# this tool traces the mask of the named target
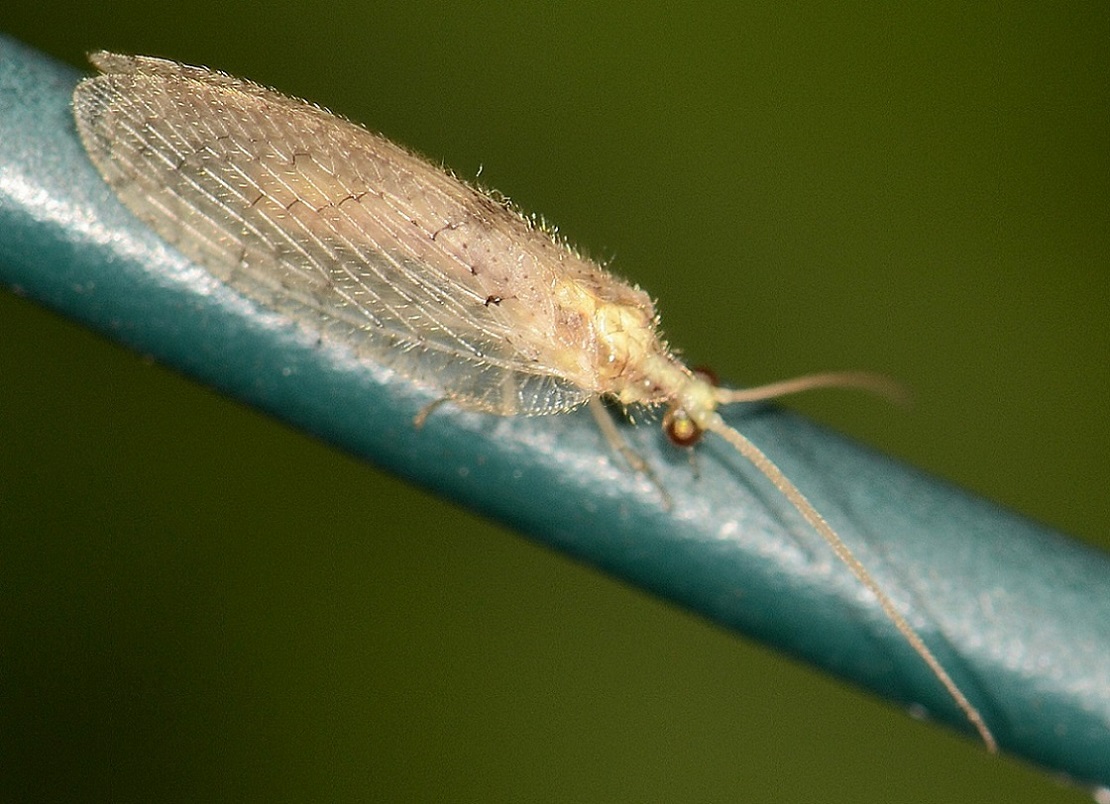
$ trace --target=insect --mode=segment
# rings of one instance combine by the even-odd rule
[[[588,404],[606,437],[636,469],[650,476],[646,463],[627,446],[599,400],[609,398],[626,407],[665,408],[664,431],[676,444],[691,445],[706,431],[723,438],[772,482],[878,601],[887,616],[950,694],[992,753],[997,745],[983,718],[875,580],[803,494],[758,447],[722,419],[718,407],[832,385],[877,387],[874,376],[852,373],[821,374],[752,389],[724,389],[679,362],[660,335],[653,303],[645,292],[618,279],[506,203],[467,184],[390,141],[311,104],[222,73],[160,59],[98,52],[89,57],[101,74],[79,82],[73,98],[78,132],[93,162],[127,207],[186,255],[245,296],[350,347],[360,357],[385,364],[463,408],[506,416],[557,414]]]

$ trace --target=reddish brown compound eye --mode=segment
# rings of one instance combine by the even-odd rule
[[[663,430],[668,439],[677,446],[684,447],[691,447],[701,439],[703,431],[693,420],[683,408],[673,407],[666,412],[663,421]]]
[[[719,387],[720,383],[719,377],[713,369],[705,366],[696,366],[691,369],[694,374],[701,379],[707,382],[714,387]]]

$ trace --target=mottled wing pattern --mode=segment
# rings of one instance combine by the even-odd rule
[[[168,241],[247,297],[351,348],[358,355],[392,367],[463,406],[503,414],[544,414],[568,410],[591,396],[590,380],[562,350],[593,348],[589,327],[580,327],[565,345],[552,335],[565,313],[551,297],[559,264],[569,262],[581,273],[583,261],[516,213],[382,137],[306,103],[230,76],[157,59],[98,53],[92,59],[103,74],[83,81],[75,92],[75,117],[90,157],[127,206]]]

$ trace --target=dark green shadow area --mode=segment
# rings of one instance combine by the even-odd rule
[[[398,378],[361,364],[221,287],[166,247],[122,210],[86,159],[74,134],[67,103],[77,74],[4,39],[0,56],[0,277],[13,290],[139,352],[263,410],[337,447],[727,627],[762,640],[929,717],[968,730],[937,684],[854,581],[765,481],[719,442],[701,449],[696,476],[685,457],[666,446],[653,426],[629,429],[629,438],[658,471],[677,505],[662,511],[655,490],[612,457],[588,415],[504,420],[442,408],[420,432],[411,427],[412,415],[432,398]],[[737,410],[730,418],[793,478],[903,607],[991,725],[1005,750],[1087,783],[1110,783],[1110,595],[1110,560],[1098,553],[780,410]]]

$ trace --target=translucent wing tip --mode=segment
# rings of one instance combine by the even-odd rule
[[[104,50],[100,50],[89,53],[88,58],[89,62],[101,73],[127,73],[139,71],[136,62],[136,57],[119,54]]]

